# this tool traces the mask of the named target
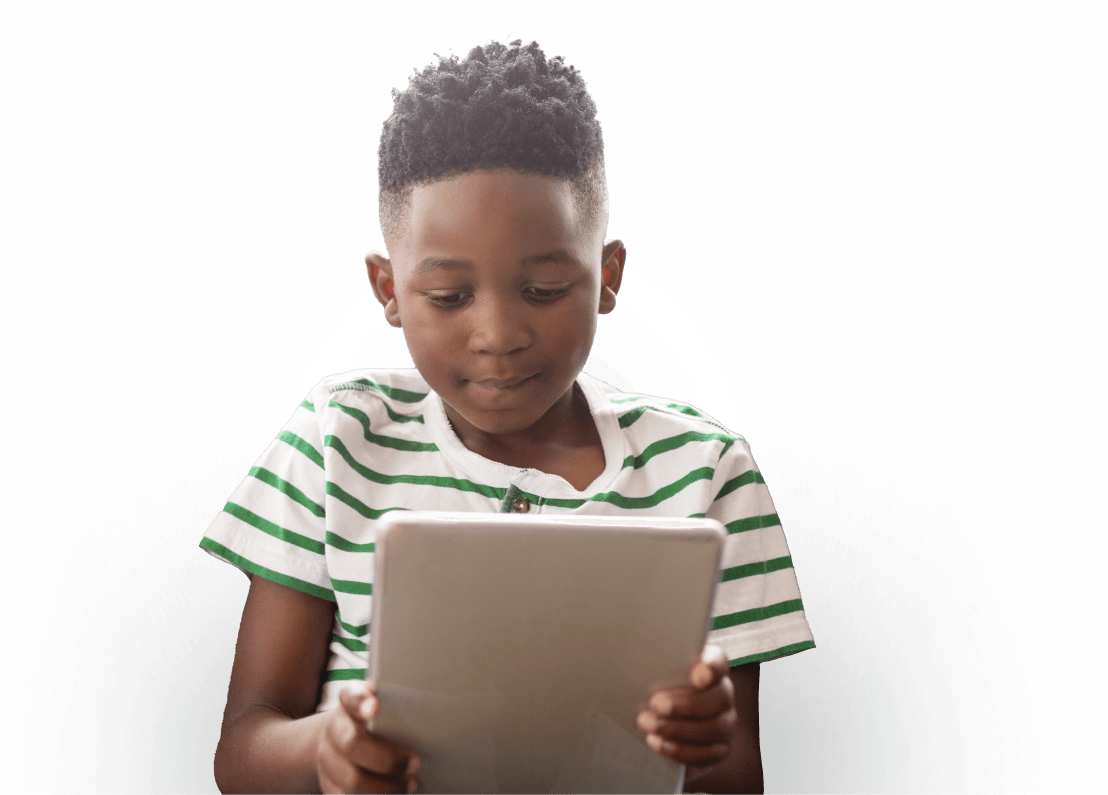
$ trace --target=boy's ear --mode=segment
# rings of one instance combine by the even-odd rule
[[[395,288],[392,273],[391,261],[377,252],[370,252],[365,258],[369,279],[375,296],[384,307],[386,320],[394,327],[401,327],[400,318],[395,293]]]
[[[601,290],[598,313],[605,314],[612,312],[616,304],[616,296],[620,287],[627,253],[622,241],[616,239],[605,244],[602,255],[601,276]]]

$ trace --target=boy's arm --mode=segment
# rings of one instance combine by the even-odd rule
[[[730,755],[720,763],[704,771],[688,767],[685,783],[685,792],[730,793],[764,793],[764,786],[759,735],[759,683],[760,663],[753,663],[731,668],[729,674],[734,690],[734,703],[738,719],[733,731]]]
[[[222,728],[215,758],[215,776],[220,792],[320,792],[315,763],[320,733],[330,714],[314,712],[328,653],[328,645],[335,609],[335,604],[253,576],[243,612]]]

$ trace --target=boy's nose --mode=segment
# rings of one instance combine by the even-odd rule
[[[470,347],[474,352],[502,355],[528,347],[530,343],[530,333],[520,311],[510,301],[489,297],[482,301],[473,317],[474,324],[470,337]]]

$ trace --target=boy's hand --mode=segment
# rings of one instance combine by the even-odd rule
[[[415,776],[421,760],[413,753],[404,751],[373,735],[367,728],[367,721],[375,717],[379,704],[371,685],[367,683],[363,693],[353,689],[340,692],[340,707],[333,710],[331,719],[323,729],[317,749],[316,766],[319,783],[324,793],[414,793],[420,784]]]
[[[705,647],[701,660],[693,666],[690,677],[693,686],[664,689],[652,694],[647,709],[640,712],[637,718],[638,727],[646,734],[646,742],[656,753],[685,765],[702,768],[710,767],[728,756],[737,715],[735,710],[733,685],[728,674],[729,662],[719,647],[709,645]]]

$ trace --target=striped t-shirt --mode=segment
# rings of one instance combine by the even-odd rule
[[[414,369],[402,370],[359,370],[326,378],[312,390],[233,494],[200,543],[202,548],[256,576],[337,603],[326,676],[318,711],[335,707],[339,690],[350,680],[363,680],[367,665],[376,525],[383,514],[398,510],[507,512],[520,496],[530,502],[529,514],[711,517],[727,529],[709,641],[723,647],[733,665],[766,660],[814,647],[784,534],[767,489],[746,441],[694,407],[666,399],[620,391],[584,373],[577,380],[599,432],[606,464],[603,473],[582,492],[558,476],[490,461],[465,448],[450,426],[441,401]]]

